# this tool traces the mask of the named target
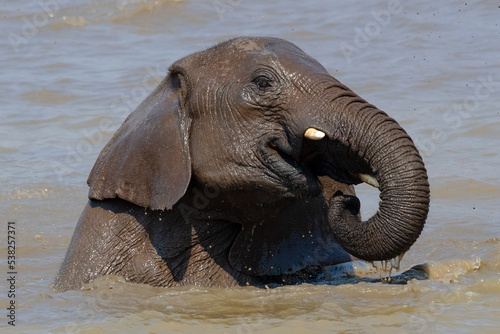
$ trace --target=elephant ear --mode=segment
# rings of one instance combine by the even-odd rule
[[[191,176],[191,161],[188,143],[190,120],[186,112],[182,107],[184,98],[182,91],[185,89],[182,76],[178,70],[171,70],[169,74],[149,97],[133,112],[129,116],[101,152],[89,176],[87,182],[90,187],[89,198],[99,200],[118,197],[135,204],[155,210],[171,209],[176,202],[184,195],[189,184]]]

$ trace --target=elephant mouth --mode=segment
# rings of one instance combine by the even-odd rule
[[[260,156],[266,168],[266,174],[281,185],[294,192],[298,190],[302,191],[306,190],[313,193],[319,193],[320,187],[318,178],[308,164],[314,155],[313,151],[309,154],[300,148],[296,149],[278,139],[271,139],[261,146],[260,152]]]
[[[295,145],[297,149],[290,145],[285,141],[275,138],[267,140],[265,144],[261,146],[261,156],[266,166],[274,178],[276,178],[289,189],[302,193],[307,192],[313,195],[321,191],[321,184],[319,177],[326,176],[336,181],[349,185],[356,185],[366,181],[363,176],[373,174],[368,166],[355,152],[332,141],[327,138],[317,139],[312,140],[305,137]]]

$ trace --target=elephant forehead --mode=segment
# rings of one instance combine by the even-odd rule
[[[233,46],[235,51],[239,54],[240,62],[231,61],[230,63],[236,67],[241,65],[241,61],[247,61],[264,64],[273,64],[274,67],[284,69],[282,70],[304,71],[303,74],[315,72],[327,73],[323,66],[313,58],[308,55],[301,49],[293,43],[277,38],[248,38],[242,37],[227,42]]]
[[[261,57],[275,60],[284,56],[298,55],[302,57],[307,56],[302,50],[292,43],[288,42],[288,41],[276,38],[251,38],[244,37],[240,38],[237,38],[221,44],[222,47],[226,46],[243,56],[253,60],[261,58]]]
[[[285,40],[277,38],[267,37],[238,37],[219,44],[220,47],[234,47],[241,51],[253,52],[257,52],[272,48],[272,47],[277,45],[281,47],[286,45],[290,46],[294,46],[293,44]]]
[[[250,65],[253,63],[269,63],[278,60],[278,53],[283,49],[273,47],[266,39],[238,38],[219,45],[212,50],[209,49],[203,57],[209,66],[213,66],[213,61],[233,67],[234,69],[238,69],[243,65]],[[214,53],[212,58],[212,52]]]
[[[257,44],[257,43],[254,39],[246,38],[241,38],[233,41],[232,44],[236,48],[241,51],[245,51],[250,52],[259,51],[263,49],[263,46]]]
[[[272,56],[276,57],[276,54],[282,52],[291,47],[300,50],[290,42],[276,38],[254,37],[239,37],[216,45],[211,48],[199,52],[186,57],[177,62],[183,65],[214,68],[214,63],[230,63],[236,68],[246,61],[254,60],[260,56]]]
[[[247,76],[260,66],[264,66],[280,70],[284,75],[294,79],[289,74],[297,72],[301,72],[302,76],[316,72],[326,73],[326,70],[315,60],[306,54],[298,47],[292,43],[278,38],[258,37],[240,37],[219,44],[204,51],[199,52],[186,57],[173,64],[184,68],[191,78],[196,82],[203,85],[207,85],[210,81],[206,78],[211,78],[220,83],[240,80]]]

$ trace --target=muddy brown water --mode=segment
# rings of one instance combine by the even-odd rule
[[[23,333],[149,333],[184,332],[229,333],[305,333],[328,332],[351,333],[497,333],[500,326],[500,133],[500,10],[498,1],[437,2],[427,1],[328,2],[320,1],[210,1],[56,0],[1,3],[0,148],[0,299],[0,330]],[[402,260],[401,271],[420,263],[428,263],[430,279],[401,285],[346,282],[334,285],[335,280],[269,289],[246,287],[226,289],[191,287],[165,289],[127,283],[118,277],[104,277],[80,290],[57,293],[50,286],[63,258],[77,220],[86,201],[86,178],[99,152],[123,120],[154,87],[173,60],[238,35],[271,35],[291,40],[324,65],[334,76],[399,121],[416,141],[428,169],[432,191],[431,210],[422,235]],[[15,298],[8,297],[7,238],[9,221],[15,222],[16,254]],[[369,215],[377,208],[377,194],[367,187],[358,187],[364,217]],[[16,303],[16,327],[8,325],[7,308],[13,298]]]

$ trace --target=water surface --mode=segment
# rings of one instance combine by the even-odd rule
[[[295,333],[314,332],[377,333],[470,332],[497,333],[500,322],[500,226],[499,210],[500,180],[499,134],[500,118],[500,9],[497,1],[438,2],[432,1],[395,2],[383,1],[362,2],[288,1],[235,1],[57,0],[44,9],[40,2],[1,3],[0,76],[0,195],[2,280],[0,309],[7,309],[6,282],[7,221],[16,221],[18,269],[16,331],[25,333],[70,332],[93,333],[161,333],[169,331],[220,333]],[[335,77],[400,122],[417,143],[428,169],[432,194],[431,211],[422,235],[401,262],[402,271],[425,261],[431,269],[431,279],[402,286],[379,284],[307,284],[270,289],[248,287],[229,289],[183,288],[163,289],[123,282],[119,277],[109,277],[98,280],[81,291],[55,293],[50,286],[64,255],[87,196],[86,178],[100,150],[129,113],[147,96],[176,59],[239,35],[276,36],[292,41],[323,64]],[[377,208],[377,194],[366,187],[358,187],[365,217]],[[0,315],[2,330],[11,330],[3,311]]]

